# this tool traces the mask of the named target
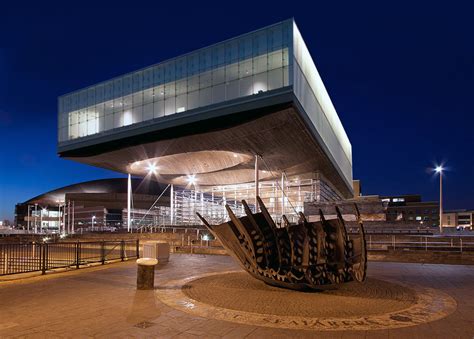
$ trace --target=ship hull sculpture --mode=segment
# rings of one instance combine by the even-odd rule
[[[298,224],[290,225],[287,218],[283,215],[284,227],[277,227],[261,199],[257,196],[257,200],[261,213],[252,213],[246,202],[242,201],[247,216],[237,218],[228,205],[225,205],[231,221],[218,225],[211,225],[197,212],[198,216],[215,237],[219,239],[228,252],[234,257],[247,272],[257,279],[271,285],[295,290],[322,289],[332,288],[338,284],[352,281],[363,282],[366,276],[367,258],[364,230],[356,204],[355,209],[359,224],[359,232],[349,237],[347,233],[340,211],[336,206],[337,219],[326,220],[321,210],[319,222],[308,222],[302,212]]]

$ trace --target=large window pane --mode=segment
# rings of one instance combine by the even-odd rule
[[[283,66],[283,60],[282,51],[280,50],[275,52],[269,53],[268,58],[268,66],[269,70],[279,68]]]
[[[105,116],[105,130],[109,130],[113,129],[114,125],[114,118],[113,114],[109,114]]]
[[[191,109],[199,107],[199,91],[188,92],[188,109]]]
[[[144,121],[153,119],[153,114],[154,116],[153,109],[154,111],[153,104],[153,103],[150,103],[143,106],[143,119]]]
[[[154,118],[158,118],[164,116],[165,114],[164,105],[164,101],[162,100],[163,101],[158,101],[154,102],[153,106],[154,108]]]
[[[176,97],[176,112],[179,113],[184,112],[187,108],[186,109],[187,103],[187,94],[183,94]]]
[[[250,57],[250,59],[243,61],[239,63],[239,78],[242,78],[247,77],[252,75],[253,73],[252,59]]]
[[[200,87],[201,89],[209,87],[212,85],[212,73],[211,71],[207,71],[200,74],[199,80],[200,82]]]
[[[213,85],[221,84],[225,82],[225,69],[224,67],[220,67],[214,70],[213,69],[212,77],[212,81]]]
[[[226,66],[226,81],[231,81],[237,79],[238,79],[238,63],[236,63]]]
[[[225,91],[225,84],[221,84],[212,87],[212,102],[214,103],[218,103],[226,100]]]
[[[212,104],[212,89],[210,88],[204,88],[206,89],[201,89],[199,95],[199,106],[201,107],[206,106]]]
[[[132,123],[137,123],[143,121],[143,106],[137,106],[139,107],[135,107],[131,110],[132,116]]]
[[[233,80],[235,81],[231,81],[226,84],[226,99],[229,100],[237,98],[239,95],[239,80]]]
[[[240,96],[244,96],[251,95],[254,93],[253,90],[253,77],[251,76],[241,79],[240,80]]]
[[[165,99],[165,115],[170,115],[175,113],[176,111],[176,97],[173,97]]]
[[[143,91],[143,103],[145,104],[153,102],[154,93],[153,88],[150,88]]]
[[[270,90],[280,88],[283,86],[283,70],[284,69],[280,68],[278,69],[272,70],[268,72],[268,90]]]
[[[267,73],[259,73],[261,74],[254,75],[254,87],[253,89],[255,94],[267,91]]]

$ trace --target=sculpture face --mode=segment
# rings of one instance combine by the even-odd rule
[[[260,198],[257,198],[261,213],[252,213],[246,202],[242,201],[246,213],[245,217],[237,218],[228,205],[225,205],[231,221],[218,225],[209,225],[205,219],[198,215],[206,226],[221,242],[228,251],[241,265],[246,271],[256,278],[272,285],[296,290],[313,289],[323,289],[340,283],[352,281],[363,282],[366,276],[367,258],[365,239],[362,223],[359,221],[359,234],[348,236],[341,214],[337,208],[338,219],[332,220],[325,220],[321,211],[319,222],[307,222],[305,216],[300,212],[300,223],[291,226],[287,221],[285,227],[277,227]]]

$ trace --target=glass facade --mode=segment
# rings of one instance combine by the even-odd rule
[[[303,39],[295,23],[293,22],[293,60],[292,65],[293,77],[293,90],[298,100],[313,124],[315,128],[337,164],[347,182],[352,186],[352,150],[350,142],[319,74]]]
[[[258,30],[116,78],[60,97],[58,105],[59,113],[59,146],[73,143],[86,137],[111,133],[135,124],[160,123],[161,118],[199,108],[249,96],[257,96],[261,93],[285,87],[291,86],[295,95],[344,177],[348,185],[352,186],[352,156],[351,145],[308,50],[294,21],[290,19]]]
[[[230,100],[253,95],[287,86],[291,83],[289,74],[292,21],[288,20],[233,39],[228,40],[129,74],[59,97],[59,143],[62,143],[143,122]]]

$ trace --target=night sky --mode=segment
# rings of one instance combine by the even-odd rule
[[[14,204],[55,188],[82,181],[123,175],[61,159],[56,155],[57,97],[69,92],[294,16],[352,144],[354,178],[362,179],[363,194],[422,194],[425,200],[438,200],[438,181],[428,169],[435,163],[444,161],[449,169],[445,178],[445,208],[474,208],[474,30],[473,9],[469,2],[445,1],[438,4],[431,1],[358,2],[314,1],[289,1],[285,3],[258,1],[220,1],[213,4],[204,2],[162,1],[97,2],[92,6],[86,6],[84,2],[62,2],[62,6],[54,3],[38,2],[33,5],[18,1],[0,5],[0,219],[13,219]]]

